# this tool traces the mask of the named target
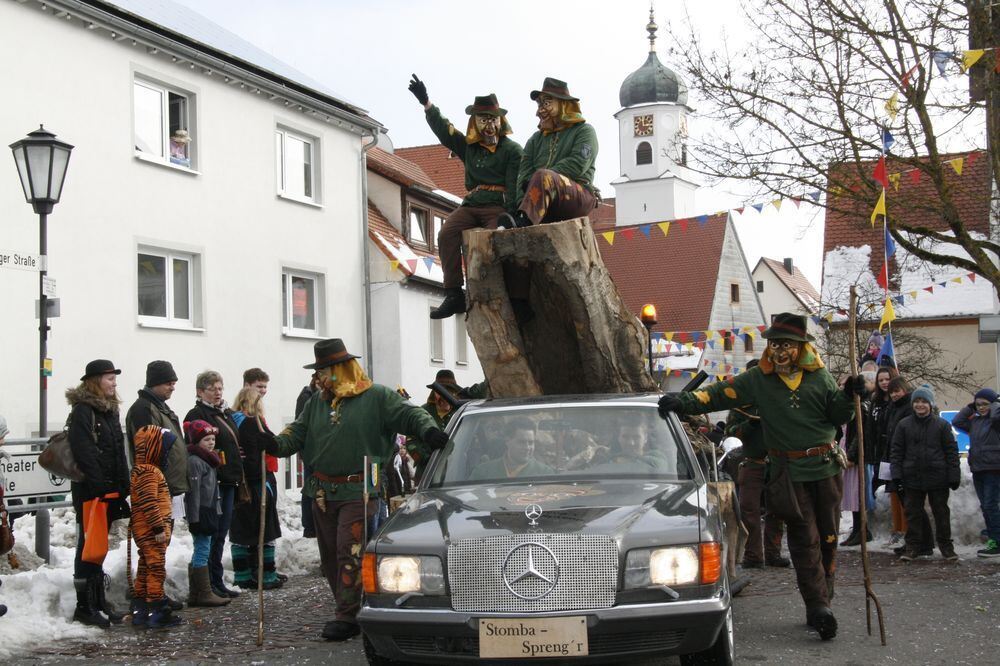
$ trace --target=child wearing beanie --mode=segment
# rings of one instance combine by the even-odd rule
[[[217,596],[211,588],[208,564],[212,536],[216,533],[221,513],[221,500],[218,488],[216,470],[221,465],[221,457],[214,451],[217,428],[202,419],[183,423],[187,441],[189,490],[185,495],[185,512],[193,542],[192,558],[189,567],[189,606],[217,607],[228,604],[232,599]]]
[[[986,547],[976,552],[979,558],[1000,558],[1000,404],[997,392],[989,388],[984,388],[975,393],[973,402],[959,411],[952,421],[954,427],[969,434],[969,444],[968,461],[986,527],[987,539]]]

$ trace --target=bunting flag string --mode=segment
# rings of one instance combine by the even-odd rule
[[[935,289],[939,290],[947,288],[951,285],[960,285],[964,283],[975,283],[978,276],[973,271],[959,276],[951,277],[929,285],[908,290],[904,292],[886,295],[894,306],[904,306],[907,302],[923,298],[923,291],[934,295]],[[848,313],[842,308],[819,315],[811,316],[812,321],[817,324],[823,321],[832,322],[835,318],[835,314],[846,317]],[[894,243],[887,248],[887,252],[895,252],[895,247]],[[887,240],[891,241],[891,237],[887,236]]]

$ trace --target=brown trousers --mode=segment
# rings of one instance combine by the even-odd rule
[[[839,535],[840,504],[843,490],[843,475],[839,473],[832,477],[815,481],[793,483],[802,518],[796,521],[786,521],[787,537],[789,553],[795,569],[799,590],[807,610],[830,606],[827,584],[827,578],[832,582],[836,569],[836,553]]]
[[[462,205],[447,217],[438,235],[437,242],[444,277],[443,284],[445,288],[461,288],[463,284],[462,255],[463,232],[472,228],[497,229],[497,217],[505,211],[502,206],[487,206],[475,207]]]
[[[321,568],[336,599],[335,619],[354,623],[360,607],[362,584],[360,574],[360,565],[364,540],[363,500],[328,501],[325,512],[321,511],[317,503],[312,503],[314,521],[321,562]],[[374,503],[369,501],[369,520],[374,512]]]
[[[534,225],[570,219],[587,215],[595,208],[597,201],[594,195],[578,183],[550,169],[538,169],[531,177],[528,183],[519,209],[525,213]]]
[[[780,557],[783,532],[783,523],[768,512],[764,515],[763,536],[762,540],[761,520],[762,512],[761,502],[764,489],[766,466],[758,463],[745,462],[739,467],[738,478],[740,509],[743,522],[749,533],[743,557],[744,562],[759,562]]]

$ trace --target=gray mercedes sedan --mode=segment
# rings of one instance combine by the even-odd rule
[[[515,663],[560,661],[605,662],[679,653],[683,664],[732,664],[734,651],[731,600],[719,510],[708,500],[705,476],[682,426],[672,414],[668,422],[657,415],[656,395],[586,395],[479,401],[465,404],[449,423],[450,444],[432,457],[416,492],[387,520],[367,545],[363,558],[364,602],[359,617],[369,663],[385,665],[406,662],[442,664],[494,660]]]

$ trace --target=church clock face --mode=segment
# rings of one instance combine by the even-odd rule
[[[642,115],[633,117],[634,133],[634,137],[645,137],[653,135],[653,115]]]

